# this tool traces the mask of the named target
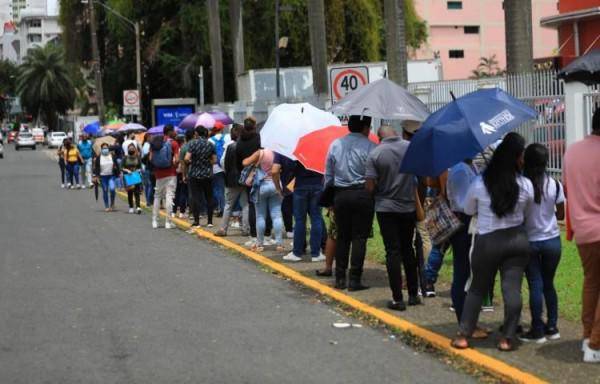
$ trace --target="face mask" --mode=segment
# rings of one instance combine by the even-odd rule
[[[135,154],[135,150],[129,150],[128,153],[129,155],[133,156]]]
[[[105,156],[109,154],[109,150],[108,148],[105,148],[101,149],[101,151],[102,155],[106,155]]]

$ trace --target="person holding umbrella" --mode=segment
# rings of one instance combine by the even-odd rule
[[[118,162],[115,157],[110,151],[109,146],[106,142],[101,145],[101,154],[95,158],[93,170],[93,182],[96,184],[100,183],[102,187],[104,204],[106,213],[114,210],[114,205],[116,193],[115,188],[115,179],[120,175]],[[109,197],[109,192],[110,194],[110,200]]]
[[[371,231],[374,212],[374,201],[372,196],[365,188],[366,178],[365,178],[367,158],[376,145],[368,139],[372,117],[351,115],[347,124],[350,134],[334,141],[330,147],[326,160],[325,183],[326,187],[333,187],[335,191],[334,204],[334,211],[337,225],[336,274],[335,288],[340,289],[348,288],[351,292],[368,289],[361,281],[367,241]],[[346,280],[349,258],[351,263],[348,286]],[[352,247],[352,258],[348,256]]]

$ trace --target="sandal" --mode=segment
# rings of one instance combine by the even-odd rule
[[[503,338],[499,340],[497,344],[497,349],[502,352],[507,352],[514,351],[515,349],[513,345],[509,339]]]
[[[262,252],[264,251],[264,247],[263,246],[259,246],[255,244],[256,245],[253,245],[250,249],[255,252]]]
[[[487,339],[489,335],[490,331],[484,328],[478,327],[473,331],[473,333],[470,337],[476,340],[480,340]]]
[[[323,277],[332,277],[333,273],[333,271],[331,270],[325,270],[319,271],[321,270],[316,270],[315,272],[316,276]]]
[[[456,337],[458,338],[453,339],[451,343],[451,345],[453,348],[462,350],[470,348],[467,338],[463,336],[460,335]]]

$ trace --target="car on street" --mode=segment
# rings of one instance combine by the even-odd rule
[[[48,148],[57,148],[61,146],[63,142],[67,137],[66,133],[62,132],[50,132],[48,133],[47,142]]]
[[[9,143],[9,144],[14,142],[18,132],[12,131],[8,133],[7,139],[7,143]]]
[[[40,128],[36,127],[31,130],[32,135],[33,133],[34,141],[37,143],[35,144],[39,144],[43,145],[44,143],[45,138],[44,135],[44,130]]]
[[[17,151],[22,148],[27,147],[33,149],[31,150],[36,150],[36,142],[35,142],[33,134],[29,132],[20,132],[16,139],[15,146],[15,148]]]

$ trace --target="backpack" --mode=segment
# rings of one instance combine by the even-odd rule
[[[237,168],[236,142],[232,142],[227,148],[225,152],[225,156],[223,162],[224,167],[225,171],[225,186],[231,188],[239,186],[240,173]]]
[[[211,137],[210,139],[215,146],[215,150],[217,158],[217,159],[221,159],[222,155],[223,155],[225,142],[225,138],[224,134],[220,134],[221,138],[216,140],[216,136]]]
[[[169,168],[172,166],[173,158],[171,140],[164,140],[164,138],[159,136],[154,139],[151,144],[151,148],[152,154],[151,162],[154,168],[163,169]]]

